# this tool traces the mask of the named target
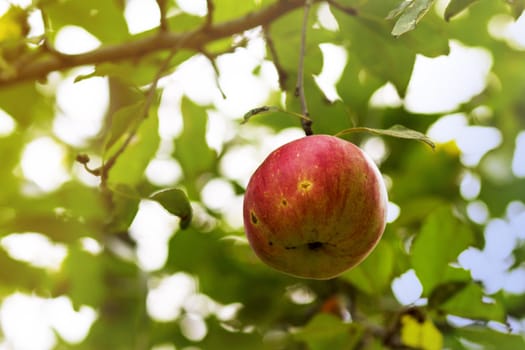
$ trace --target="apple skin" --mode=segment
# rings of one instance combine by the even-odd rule
[[[245,231],[249,242],[256,255],[265,263],[277,270],[297,277],[315,279],[328,279],[336,277],[348,269],[357,265],[371,252],[381,238],[386,225],[387,193],[381,174],[372,160],[360,149],[352,143],[333,136],[323,135],[312,135],[290,142],[273,151],[256,170],[249,181],[244,198],[243,213]]]

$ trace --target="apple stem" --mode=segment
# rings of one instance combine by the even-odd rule
[[[301,119],[301,124],[306,136],[313,135],[312,125],[312,121],[309,117],[309,114],[305,95],[304,90],[304,62],[306,47],[306,36],[308,21],[309,12],[312,4],[312,0],[305,0],[304,11],[302,30],[301,37],[301,43],[298,67],[298,74],[296,87],[295,92],[295,96],[300,98],[301,110],[302,115],[307,118]]]

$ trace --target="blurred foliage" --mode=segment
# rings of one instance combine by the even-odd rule
[[[463,165],[461,151],[453,141],[438,145],[434,151],[418,142],[380,136],[386,150],[380,166],[389,183],[389,198],[400,210],[399,216],[388,225],[382,241],[364,262],[333,281],[298,280],[269,269],[253,255],[241,229],[227,218],[227,211],[210,206],[202,194],[210,180],[225,180],[241,196],[245,185],[239,178],[230,178],[222,165],[238,149],[259,147],[269,129],[273,135],[301,123],[283,110],[301,113],[295,93],[301,42],[303,12],[300,8],[283,14],[260,30],[210,42],[202,51],[218,74],[220,57],[240,53],[251,40],[266,39],[265,63],[272,62],[279,76],[280,90],[271,92],[266,104],[279,106],[239,127],[230,123],[234,136],[224,139],[220,147],[212,146],[207,137],[221,102],[200,103],[187,96],[170,105],[168,93],[169,75],[199,52],[182,51],[169,57],[164,50],[121,62],[99,60],[88,75],[65,71],[48,78],[0,87],[0,109],[16,125],[13,131],[0,135],[0,239],[0,298],[4,299],[16,291],[51,298],[67,295],[76,309],[87,304],[98,314],[86,338],[76,344],[59,338],[57,349],[150,349],[161,344],[204,349],[524,349],[525,294],[501,289],[491,291],[457,260],[466,249],[487,249],[484,232],[490,220],[473,221],[468,209],[474,200],[484,202],[490,217],[509,221],[512,205],[524,212],[525,180],[510,171],[518,134],[525,129],[525,70],[523,49],[498,40],[488,31],[495,16],[518,19],[524,9],[524,1],[464,1],[436,2],[428,0],[336,0],[313,2],[306,33],[304,89],[315,133],[335,134],[352,127],[388,129],[397,124],[425,133],[443,114],[416,114],[402,107],[379,107],[369,103],[374,92],[390,82],[401,97],[405,97],[417,56],[435,57],[448,54],[451,40],[485,49],[492,57],[491,72],[483,92],[449,112],[465,113],[470,124],[498,128],[503,143],[483,156],[478,165]],[[124,14],[125,1],[35,1],[27,8],[12,6],[0,19],[0,76],[8,77],[16,73],[14,63],[38,64],[28,52],[51,51],[59,29],[72,25],[82,28],[105,45],[129,42],[156,35],[157,28],[131,36]],[[107,78],[109,104],[99,134],[72,145],[54,133],[59,108],[56,85],[71,76],[78,81]],[[211,24],[249,20],[250,14],[278,4],[279,0],[211,1],[213,12],[204,18],[183,11],[176,1],[156,1],[165,4],[167,30],[181,34]],[[166,262],[150,270],[140,265],[140,241],[130,227],[141,211],[141,204],[157,202],[175,222],[165,243]],[[27,177],[22,158],[29,142],[47,135],[65,151],[62,161],[70,178],[55,189],[45,191]],[[195,294],[207,299],[208,309],[188,303],[166,321],[150,316],[147,303],[159,280],[183,272],[195,282]],[[33,265],[12,253],[2,239],[15,233],[36,232],[68,248],[58,271]],[[335,87],[340,97],[332,102],[312,77],[332,62],[319,48],[328,42],[344,49],[348,60]],[[414,271],[422,287],[421,299],[405,306],[396,297],[393,285],[407,271]],[[152,162],[159,159],[175,161],[182,176],[161,186],[145,174]],[[461,178],[467,171],[479,177],[482,190],[473,198],[464,198],[460,191]],[[516,239],[508,269],[525,269],[525,243]],[[179,134],[166,136],[159,114],[169,104],[169,121],[182,124]],[[29,38],[29,15],[42,16],[45,29],[41,39]],[[328,29],[318,21],[318,10],[329,7],[339,29]],[[203,336],[191,336],[192,324],[197,318],[206,324]],[[373,135],[353,134],[343,136],[358,144],[370,140]],[[479,106],[491,111],[489,118],[476,118]],[[226,317],[219,312],[229,305],[238,311]],[[147,235],[157,236],[154,217]],[[87,249],[86,239],[96,243],[100,250]],[[218,77],[216,94],[224,82]],[[234,121],[241,123],[243,112]],[[511,327],[521,322],[521,330]],[[242,170],[245,164],[233,165]]]

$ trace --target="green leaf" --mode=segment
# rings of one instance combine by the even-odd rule
[[[53,100],[42,94],[33,82],[29,82],[2,88],[0,88],[0,107],[15,120],[23,128],[33,126],[40,121],[49,122],[54,115]]]
[[[160,137],[158,131],[158,119],[156,113],[151,113],[142,122],[133,138],[122,154],[119,155],[115,164],[109,174],[109,182],[113,184],[126,184],[132,187],[144,179],[144,171],[155,154],[160,142]],[[105,155],[106,160],[113,156],[115,147]]]
[[[126,232],[130,226],[138,211],[141,197],[134,188],[129,185],[124,183],[111,185],[111,201],[112,209],[107,221],[106,230],[110,233],[117,233]]]
[[[391,34],[395,36],[399,36],[411,30],[415,29],[416,25],[423,17],[427,13],[434,1],[435,0],[412,0],[408,5],[402,4],[400,8],[389,14],[390,17],[400,15],[392,30]]]
[[[129,37],[127,23],[123,15],[123,12],[116,1],[96,0],[87,1],[79,0],[71,0],[67,1],[51,1],[41,2],[41,5],[53,30],[48,33],[54,41],[56,34],[61,28],[67,25],[73,25],[78,26],[88,31],[104,43],[115,42],[121,41]]]
[[[126,106],[120,109],[112,116],[109,131],[106,135],[106,140],[104,144],[105,150],[109,150],[119,139],[127,137],[137,126],[144,118],[144,110],[145,106],[144,101],[142,101]]]
[[[412,263],[417,275],[423,286],[424,292],[427,296],[437,284],[443,281],[446,273],[449,268],[449,264],[456,261],[458,255],[473,242],[473,234],[467,225],[455,218],[450,207],[446,206],[436,210],[430,214],[423,224],[420,232],[416,237],[412,246]]]
[[[211,171],[217,156],[214,151],[210,149],[206,141],[207,113],[205,107],[195,104],[184,96],[181,103],[181,109],[183,121],[183,130],[181,134],[175,141],[175,147],[174,156],[180,164],[183,170],[185,180],[190,197],[197,196],[198,189],[195,181],[199,176],[205,172]]]
[[[472,326],[470,327],[459,328],[454,330],[454,334],[458,337],[480,345],[485,350],[506,350],[525,349],[525,340],[521,334],[508,334],[499,332],[486,327]]]
[[[429,296],[428,301],[429,308],[437,309],[441,305],[453,297],[471,283],[471,275],[469,271],[462,268],[453,267],[449,265],[443,275],[440,284],[433,288],[433,289]]]
[[[462,289],[440,307],[440,309],[448,314],[454,315],[471,319],[491,321],[505,322],[506,314],[504,309],[500,302],[496,301],[492,302],[487,302],[483,301],[484,296],[482,288],[479,284],[472,283]]]
[[[83,305],[89,305],[95,307],[99,307],[104,294],[104,289],[102,263],[101,257],[87,252],[80,247],[80,244],[74,244],[69,246],[69,252],[63,264],[63,272],[67,280],[68,289],[67,293],[76,307]]]
[[[29,265],[29,264],[11,258],[4,249],[0,247],[0,263],[2,267],[0,270],[0,298],[4,292],[5,289],[6,294],[15,290],[21,290],[31,292],[37,289],[41,290],[48,274],[44,269],[40,269]]]
[[[451,1],[448,5],[445,11],[444,17],[446,21],[448,21],[453,17],[471,5],[478,0],[451,0]]]
[[[306,342],[310,350],[335,349],[353,349],[361,338],[363,331],[360,326],[354,323],[345,323],[338,318],[330,314],[321,313],[316,315],[305,327],[297,331],[294,335],[296,339]]]
[[[358,58],[360,63],[358,71],[359,80],[363,78],[363,73],[367,74],[371,74],[378,78],[382,83],[391,82],[396,88],[400,96],[404,96],[412,73],[416,55],[416,51],[406,46],[404,42],[392,37],[388,24],[384,19],[378,17],[368,16],[362,16],[352,17],[336,12],[334,14],[340,26],[340,33],[348,43],[345,42],[349,47],[351,54]],[[351,55],[349,65],[356,65],[356,62],[351,62]],[[356,89],[355,84],[352,88]]]
[[[190,30],[195,29],[203,23],[203,18],[198,16],[193,15],[181,12],[174,16],[168,17],[167,21],[170,31],[175,32],[182,32]],[[151,30],[154,31],[158,31],[158,27]]]
[[[385,289],[389,287],[393,275],[394,261],[395,258],[393,249],[388,241],[382,240],[367,258],[360,264],[356,267],[342,275],[341,278],[349,281],[355,285],[355,287],[363,291],[368,294],[382,294]]]
[[[433,290],[429,297],[429,301],[428,302],[429,308],[435,308],[442,304],[451,298],[458,293],[468,285],[468,281],[453,281],[438,285]]]
[[[437,14],[431,13],[425,17],[425,21],[419,22],[417,30],[409,32],[396,39],[403,43],[406,47],[411,49],[418,54],[428,57],[437,57],[441,55],[448,55],[450,51],[449,42],[448,23],[444,22],[442,18],[438,17]],[[427,39],[432,37],[432,40]]]
[[[241,17],[246,14],[257,9],[259,7],[255,1],[249,1],[227,0],[221,0],[220,3],[215,6],[213,14],[213,18],[215,23],[219,22],[223,22],[229,20],[233,18]]]
[[[407,128],[401,125],[395,125],[388,129],[377,129],[365,127],[356,127],[343,130],[339,132],[336,136],[341,136],[357,132],[366,132],[371,133],[376,135],[389,136],[399,138],[416,140],[424,143],[428,145],[433,149],[436,147],[433,141],[423,133],[413,130]]]
[[[168,188],[156,192],[152,194],[149,198],[157,202],[163,206],[167,211],[176,216],[180,217],[180,228],[183,229],[187,228],[190,225],[192,217],[192,208],[189,200],[184,191],[176,188]]]
[[[72,181],[64,184],[56,191],[37,197],[30,198],[19,196],[10,199],[11,215],[7,215],[0,228],[0,235],[2,231],[21,232],[38,232],[46,235],[53,240],[61,242],[72,242],[86,235],[96,238],[100,232],[98,230],[107,217],[107,211],[98,189],[87,187],[78,182]]]
[[[384,79],[373,74],[365,67],[361,64],[357,55],[348,49],[348,62],[343,71],[341,78],[337,83],[337,91],[343,102],[352,113],[349,113],[352,121],[348,126],[358,125],[358,116],[366,116],[369,108],[369,101],[374,92],[381,87],[385,83]],[[341,131],[341,128],[335,131]]]

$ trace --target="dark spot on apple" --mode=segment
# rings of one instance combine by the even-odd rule
[[[252,210],[250,213],[251,218],[251,222],[255,225],[259,224],[258,223],[258,220],[254,212]]]
[[[311,181],[307,180],[303,180],[298,183],[298,189],[301,191],[306,192],[310,190],[313,183]]]
[[[323,247],[324,243],[323,242],[315,241],[313,242],[309,242],[307,245],[310,250],[318,250]]]
[[[273,246],[273,242],[272,241],[268,241],[268,244],[271,246]]]
[[[287,250],[292,250],[298,248],[295,246],[285,246],[284,248]]]
[[[282,206],[287,206],[288,203],[286,199],[282,199],[281,202]]]

